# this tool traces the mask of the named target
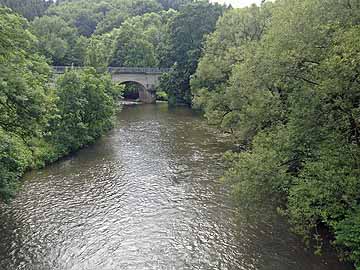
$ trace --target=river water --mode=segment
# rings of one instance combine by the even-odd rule
[[[94,145],[39,171],[28,173],[23,186],[17,197],[8,205],[0,205],[0,270],[26,269],[37,270],[60,269],[70,270],[151,269],[191,269],[340,270],[350,268],[337,262],[336,256],[327,253],[320,257],[314,256],[311,251],[306,251],[299,238],[290,233],[287,223],[279,217],[249,222],[232,203],[226,186],[219,181],[222,171],[221,156],[231,145],[218,136],[197,116],[190,110],[185,108],[168,109],[167,104],[126,106],[119,115],[116,127]]]

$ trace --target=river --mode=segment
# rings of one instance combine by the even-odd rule
[[[168,109],[167,104],[127,106],[120,112],[115,128],[95,144],[42,170],[30,172],[25,176],[24,183],[17,197],[8,205],[0,205],[0,270],[37,270],[62,269],[66,270],[155,269],[203,269],[286,270],[346,270],[350,268],[338,262],[335,255],[327,252],[319,257],[306,250],[299,238],[291,233],[286,222],[281,217],[253,221],[241,216],[242,211],[232,204],[227,186],[219,180],[223,170],[221,156],[230,146],[223,137],[216,135],[198,115],[186,108]]]

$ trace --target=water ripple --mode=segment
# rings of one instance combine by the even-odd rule
[[[103,269],[233,269],[316,270],[346,269],[333,258],[317,257],[304,250],[300,240],[290,233],[285,222],[279,219],[273,223],[262,221],[250,224],[240,213],[240,219],[235,217],[238,212],[230,202],[227,190],[218,180],[222,172],[221,155],[227,148],[226,143],[219,137],[188,109],[167,110],[165,106],[139,106],[125,108],[120,115],[117,127],[96,144],[41,171],[28,173],[25,183],[17,198],[9,205],[0,205],[0,269],[8,270],[21,269],[32,270],[53,269],[80,270]]]

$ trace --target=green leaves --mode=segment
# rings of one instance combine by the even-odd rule
[[[0,31],[0,107],[1,114],[0,117],[0,127],[7,132],[13,132],[25,139],[39,133],[40,128],[43,123],[47,121],[46,111],[50,110],[51,104],[50,103],[51,97],[48,93],[46,86],[47,78],[49,74],[49,68],[44,60],[39,55],[34,52],[35,38],[25,29],[26,25],[25,21],[7,9],[0,8],[0,24],[3,26]]]
[[[30,20],[34,19],[36,17],[41,16],[45,13],[47,9],[54,2],[51,0],[29,0],[25,1],[21,0],[0,0],[0,5],[3,5],[10,8],[14,11],[20,14],[26,18]]]
[[[7,201],[14,196],[17,187],[19,183],[17,181],[29,165],[31,161],[31,152],[26,147],[20,139],[7,135],[4,131],[0,129],[0,199]]]
[[[34,20],[31,25],[31,30],[39,39],[38,46],[39,44],[39,52],[46,56],[49,60],[50,59],[53,65],[65,66],[68,65],[82,65],[84,56],[81,52],[77,51],[76,50],[80,37],[78,37],[77,30],[66,23],[62,18],[55,16],[44,16]]]
[[[19,183],[18,180],[27,168],[40,167],[84,146],[92,142],[112,127],[115,110],[115,100],[122,90],[114,86],[109,75],[98,75],[93,68],[80,72],[71,71],[67,73],[58,81],[55,92],[50,86],[50,69],[43,58],[38,55],[35,49],[37,40],[26,28],[27,22],[8,9],[0,8],[0,69],[0,199],[7,200],[13,195]],[[56,17],[43,17],[34,21],[33,28],[41,38],[41,49],[52,58],[60,61],[71,60],[79,40],[76,35],[75,30],[70,27],[62,20]]]
[[[218,17],[223,13],[224,7],[217,4],[211,4],[205,1],[199,1],[182,6],[178,14],[170,21],[169,28],[169,38],[165,58],[167,63],[173,64],[173,69],[171,73],[162,79],[161,89],[169,94],[169,103],[173,105],[182,104],[191,105],[192,94],[190,88],[190,76],[195,73],[196,69],[201,53],[205,36],[213,31]]]
[[[161,5],[154,0],[106,0],[102,1],[92,0],[83,0],[79,1],[65,1],[57,5],[53,5],[46,13],[51,16],[55,15],[60,17],[71,24],[72,26],[77,28],[79,34],[84,36],[89,37],[94,33],[101,34],[108,32],[115,28],[120,26],[126,19],[132,16],[139,16],[146,13],[157,12],[161,11]]]
[[[110,33],[99,36],[92,36],[89,40],[85,55],[85,65],[96,68],[102,68],[106,70],[110,63],[113,49],[113,45],[114,33]]]
[[[244,142],[249,141],[262,128],[270,126],[272,122],[276,122],[276,118],[282,118],[279,109],[279,95],[271,91],[263,85],[259,76],[258,62],[257,58],[261,53],[261,48],[258,42],[265,31],[269,20],[270,12],[270,7],[266,6],[261,7],[253,6],[249,8],[229,10],[218,21],[215,32],[208,36],[203,57],[201,59],[197,70],[191,81],[192,90],[194,94],[194,105],[202,108],[209,123],[216,125],[223,130],[232,134],[236,140]]]
[[[352,260],[356,262],[356,267],[360,267],[360,252],[359,248],[360,244],[360,208],[358,207],[351,211],[351,214],[348,215],[341,221],[336,225],[336,243],[344,247],[345,248],[344,255],[349,256]]]
[[[72,152],[80,148],[93,142],[105,132],[109,130],[112,126],[115,109],[115,105],[113,97],[114,90],[111,82],[111,78],[105,75],[96,74],[95,69],[88,69],[84,71],[70,71],[64,74],[58,81],[57,94],[58,98],[56,103],[58,111],[59,117],[52,121],[49,130],[51,135],[47,138],[52,144],[56,145],[59,156]]]
[[[360,167],[359,119],[360,103],[360,58],[359,36],[360,7],[355,1],[281,0],[274,3],[251,8],[229,11],[218,21],[216,31],[207,38],[205,49],[197,70],[191,82],[195,105],[202,109],[209,122],[232,134],[236,142],[248,150],[232,155],[228,171],[223,178],[233,185],[235,198],[243,205],[248,206],[274,202],[286,209],[281,211],[288,216],[294,229],[306,239],[315,238],[320,244],[321,240],[317,232],[318,225],[326,226],[336,237],[334,242],[344,248],[345,254],[359,266],[359,229]]]
[[[229,78],[234,65],[238,64],[244,60],[244,45],[252,41],[258,41],[264,32],[269,22],[270,14],[270,8],[260,8],[254,5],[250,7],[242,9],[230,9],[218,20],[215,31],[207,37],[205,45],[205,52],[201,58],[195,75],[191,84],[200,84],[196,87],[206,87],[210,92],[218,85],[226,82]],[[196,92],[195,85],[192,90]]]
[[[159,49],[164,47],[167,37],[165,33],[168,22],[174,14],[173,12],[169,11],[167,12],[163,12],[159,14],[153,13],[148,13],[142,16],[132,17],[124,22],[119,29],[115,29],[112,34],[114,40],[113,49],[113,53],[111,61],[111,65],[116,66],[150,67],[159,66],[162,56],[163,51]]]

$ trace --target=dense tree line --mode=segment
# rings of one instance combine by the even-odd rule
[[[79,72],[75,71],[69,71],[59,78],[53,87],[51,72],[45,58],[37,52],[37,39],[28,29],[26,20],[14,13],[10,9],[0,8],[0,23],[2,27],[0,31],[0,119],[0,198],[7,201],[14,193],[18,184],[18,180],[27,169],[41,167],[92,142],[111,127],[115,111],[115,102],[120,90],[112,84],[110,76],[99,74],[92,68]]]
[[[360,77],[360,7],[358,1],[279,0],[274,3],[266,3],[259,7],[254,6],[247,8],[227,11],[218,21],[215,32],[207,37],[204,53],[201,58],[196,72],[191,81],[194,105],[202,109],[210,123],[231,134],[239,147],[239,151],[227,154],[229,168],[224,178],[232,184],[235,197],[242,205],[267,204],[280,206],[280,212],[288,216],[295,231],[303,236],[305,240],[317,239],[317,247],[321,246],[320,229],[326,227],[334,236],[334,243],[344,257],[351,258],[360,270]]]

